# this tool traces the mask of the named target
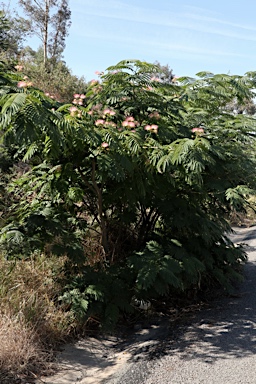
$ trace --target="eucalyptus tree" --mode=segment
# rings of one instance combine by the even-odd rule
[[[68,0],[19,0],[19,3],[28,17],[28,20],[30,24],[30,32],[38,36],[42,43],[44,55],[44,64],[46,65],[48,58],[55,59],[60,58],[61,55],[65,48],[65,40],[68,34],[68,29],[71,24],[71,12],[69,7]]]

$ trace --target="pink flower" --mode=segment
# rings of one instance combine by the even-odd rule
[[[78,103],[79,105],[83,105],[83,101],[81,100],[79,100]]]
[[[125,127],[127,127],[129,125],[129,121],[126,120],[122,122],[122,126]]]
[[[99,76],[101,76],[105,73],[102,71],[95,71],[95,74]]]
[[[155,124],[151,125],[151,130],[152,132],[157,134],[158,132],[158,125],[153,125]]]
[[[204,133],[204,129],[201,127],[196,127],[191,130],[193,133],[199,134],[199,135]]]
[[[81,99],[85,99],[86,97],[86,95],[85,94],[81,94],[80,97]]]
[[[158,125],[153,124],[151,125],[147,125],[143,128],[147,131],[150,131],[157,134],[158,132]]]
[[[71,112],[75,112],[78,111],[77,107],[73,106],[69,108],[70,113]]]
[[[159,119],[160,117],[159,113],[156,111],[155,111],[149,114],[150,119],[151,118]]]
[[[21,88],[27,87],[27,82],[23,81],[19,81],[17,84],[18,87]]]
[[[79,98],[80,98],[80,94],[75,94],[73,95],[74,99]]]
[[[98,81],[94,79],[93,78],[90,82],[92,86],[93,85],[98,84]]]
[[[128,121],[134,121],[135,120],[134,117],[130,116],[128,116],[128,118],[127,116],[125,120]]]
[[[28,80],[28,76],[24,76],[23,79],[24,80]]]
[[[137,125],[132,121],[129,121],[128,124],[129,127],[133,128]]]
[[[18,71],[22,71],[23,70],[23,66],[21,65],[16,65],[14,68]]]
[[[88,111],[87,113],[90,115],[94,114],[93,113],[93,111]]]
[[[95,125],[97,126],[106,124],[105,123],[105,120],[101,119],[99,119],[95,121]]]
[[[103,142],[101,145],[101,147],[105,148],[109,147],[109,144],[107,142]]]
[[[116,127],[116,124],[113,122],[106,122],[106,125],[110,127]]]
[[[48,98],[50,95],[50,93],[45,93],[45,94]]]

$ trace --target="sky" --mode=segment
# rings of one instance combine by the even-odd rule
[[[246,72],[256,70],[256,25],[255,21],[256,7],[256,0],[226,0],[131,0],[69,0],[72,24],[66,42],[66,48],[64,52],[64,59],[74,75],[84,76],[87,82],[96,77],[95,71],[103,71],[108,67],[126,59],[136,59],[153,63],[157,61],[164,65],[168,64],[176,76],[192,76],[201,71],[242,75]],[[40,41],[34,38],[28,42],[35,49],[40,45]],[[16,0],[11,0],[11,4],[19,11]]]

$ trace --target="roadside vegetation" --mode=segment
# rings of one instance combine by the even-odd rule
[[[29,53],[35,58],[33,63],[5,57],[0,66],[0,116],[1,138],[0,161],[1,174],[0,185],[0,241],[1,245],[0,292],[1,329],[0,336],[0,376],[3,383],[29,376],[36,378],[38,373],[49,369],[49,361],[59,344],[90,329],[113,330],[118,322],[136,318],[140,305],[150,304],[153,311],[161,301],[171,305],[180,297],[192,302],[215,286],[231,291],[234,283],[241,279],[240,267],[246,258],[243,248],[234,246],[228,236],[231,231],[230,219],[239,212],[254,211],[255,171],[255,117],[246,110],[247,105],[252,109],[256,77],[254,72],[236,76],[200,72],[193,78],[175,78],[169,68],[136,60],[125,60],[109,68],[88,84],[78,79],[75,94],[73,77],[58,57],[50,75],[57,80],[60,70],[65,69],[70,86],[68,90],[55,88],[47,91],[47,72],[43,67],[50,62],[39,52]],[[2,29],[6,30],[9,21],[2,13]],[[2,53],[7,49],[2,44]]]

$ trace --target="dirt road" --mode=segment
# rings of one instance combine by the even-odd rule
[[[59,356],[60,364],[60,372],[52,378],[43,378],[37,383],[60,384],[159,384],[256,384],[256,227],[252,228],[236,229],[236,234],[232,237],[235,243],[244,242],[248,244],[248,262],[245,267],[245,280],[241,285],[237,294],[232,297],[225,297],[218,299],[210,309],[205,309],[197,313],[189,323],[185,323],[176,330],[174,334],[167,319],[152,321],[149,325],[135,332],[128,341],[117,340],[116,338],[88,339],[80,341],[74,345],[67,346],[66,350]]]

